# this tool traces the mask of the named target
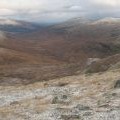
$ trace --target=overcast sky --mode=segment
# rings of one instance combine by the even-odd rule
[[[13,18],[25,20],[41,22],[58,22],[63,21],[69,19],[73,17],[83,17],[87,16],[98,17],[120,17],[120,0],[0,0],[0,17],[3,18]]]

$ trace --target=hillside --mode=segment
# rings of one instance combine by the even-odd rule
[[[39,24],[37,24],[29,22],[17,20],[11,19],[0,19],[0,30],[5,32],[16,33],[22,33],[34,31],[38,29],[39,28],[40,28]]]
[[[1,56],[0,61],[0,65],[8,65],[6,69],[8,76],[12,76],[16,77],[16,68],[15,66],[19,65],[20,71],[25,68],[27,64],[28,69],[25,69],[24,72],[20,72],[20,76],[28,80],[28,83],[30,83],[28,77],[24,74],[28,74],[30,70],[31,76],[35,76],[39,74],[38,80],[34,80],[34,82],[39,80],[40,81],[43,79],[49,79],[57,77],[76,74],[78,70],[81,72],[88,71],[101,72],[101,71],[109,69],[110,66],[115,64],[119,62],[120,44],[120,28],[119,19],[115,18],[108,18],[100,20],[95,21],[78,18],[79,19],[73,19],[64,23],[44,28],[41,27],[33,32],[23,33],[16,34],[16,32],[1,32],[0,47],[1,50],[0,55]],[[88,66],[89,59],[101,59],[90,66]],[[9,65],[14,67],[14,72],[9,72]],[[106,21],[110,21],[103,25],[98,25]],[[41,72],[41,69],[45,68],[45,65],[48,69],[42,70],[45,72]],[[45,75],[48,71],[51,74]],[[101,68],[101,64],[103,64],[104,68]],[[26,22],[21,22],[15,21],[19,23],[24,23]],[[1,74],[3,74],[4,73],[1,69]],[[8,23],[11,24],[11,21],[8,21]],[[15,24],[16,27],[19,24]],[[33,77],[29,77],[32,79],[33,81]],[[43,75],[44,77],[39,78]]]
[[[104,25],[94,24],[92,24],[96,22],[94,21],[95,22],[92,21],[85,24],[82,23],[75,19],[76,20],[71,20],[67,22],[63,23],[53,26],[46,28],[45,29],[28,34],[22,36],[22,40],[29,41],[34,47],[41,48],[44,50],[44,54],[46,54],[54,56],[56,59],[72,63],[74,62],[78,62],[82,64],[87,61],[88,58],[102,58],[119,53],[120,51],[119,39],[120,33],[120,26],[119,22],[115,22],[113,21],[114,24],[108,24],[110,23]],[[41,49],[37,49],[37,51],[41,52]],[[72,24],[73,21],[73,26]]]
[[[0,93],[1,97],[0,102],[0,119],[5,120],[23,120],[27,119],[34,120],[38,119],[43,120],[81,120],[81,119],[86,120],[107,120],[105,119],[111,120],[116,119],[114,120],[119,120],[120,116],[120,73],[120,69],[117,69],[113,70],[108,70],[110,71],[95,74],[87,75],[85,74],[74,76],[65,77],[60,79],[54,79],[47,81],[40,82],[36,82],[36,83],[24,86],[0,86]],[[15,78],[13,79],[8,79],[11,80],[16,80]]]
[[[37,28],[30,30],[33,24],[28,22],[10,20],[5,21],[1,21],[0,26],[0,95],[0,120],[119,120],[120,116],[120,24],[119,19],[113,18],[107,18],[99,20],[92,20],[77,18],[59,24],[46,27],[37,26]]]

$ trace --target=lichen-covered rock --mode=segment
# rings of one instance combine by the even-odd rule
[[[64,120],[80,120],[82,118],[78,115],[63,115],[60,117]]]
[[[91,107],[87,106],[84,105],[78,104],[75,108],[82,111],[89,110],[91,109],[89,108]]]
[[[70,101],[70,100],[69,96],[65,95],[58,95],[54,97],[52,101],[52,104],[56,104],[69,103]]]
[[[114,86],[114,88],[120,88],[120,80],[117,80]]]

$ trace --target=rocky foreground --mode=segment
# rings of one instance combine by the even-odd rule
[[[93,74],[72,76],[52,80],[43,82],[35,83],[30,85],[22,86],[0,86],[0,120],[120,120],[120,71],[119,69],[117,70],[110,70],[106,72]]]

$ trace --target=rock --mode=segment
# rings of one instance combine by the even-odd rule
[[[116,97],[117,95],[117,93],[112,93],[112,96]]]
[[[67,99],[68,98],[67,95],[63,95],[62,97],[63,99]]]
[[[69,99],[67,95],[57,95],[59,96],[55,96],[52,101],[52,104],[60,104],[69,102]]]
[[[98,106],[99,107],[108,108],[109,106],[109,104],[105,104]]]
[[[88,58],[87,63],[88,66],[100,60],[100,58]]]
[[[120,80],[117,80],[114,86],[114,88],[120,88]]]
[[[68,85],[68,83],[64,83],[60,82],[58,84],[59,87],[63,87],[67,85]]]
[[[80,104],[78,104],[75,108],[82,111],[91,110],[89,106],[85,106]]]
[[[11,102],[10,105],[15,105],[20,103],[17,101],[13,101],[15,102]]]
[[[82,115],[85,116],[91,116],[92,114],[92,112],[86,112]]]
[[[65,120],[80,120],[81,117],[78,115],[61,115],[61,118]]]
[[[53,98],[52,103],[53,104],[57,104],[58,102],[58,97],[57,96]]]

